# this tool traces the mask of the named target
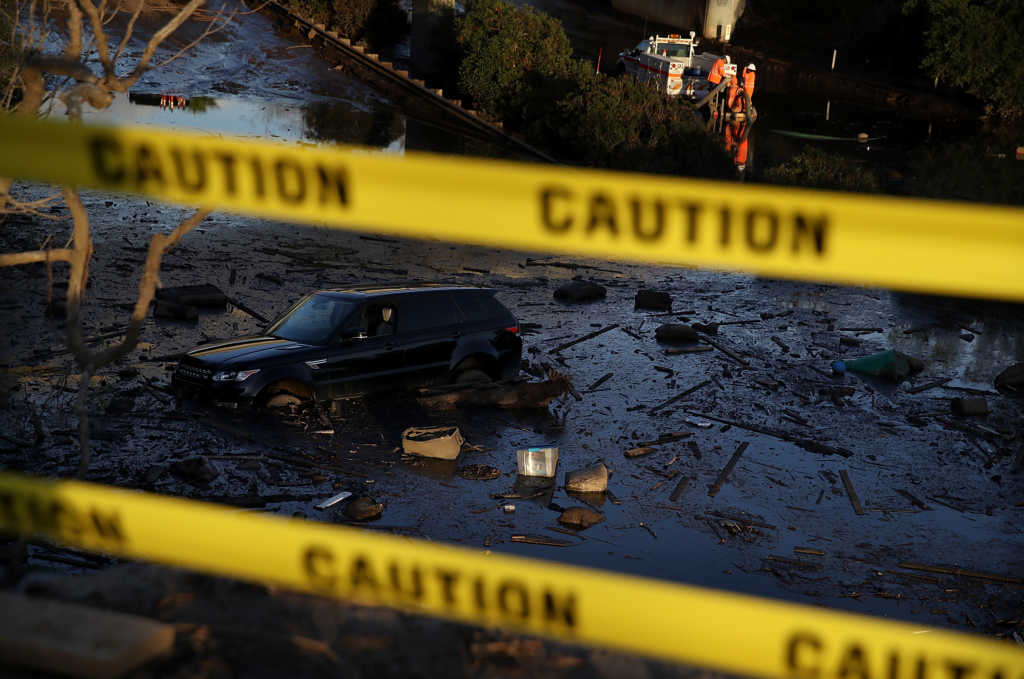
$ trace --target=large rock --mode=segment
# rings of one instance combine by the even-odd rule
[[[1006,369],[996,377],[995,382],[996,387],[1002,394],[1019,397],[1024,397],[1024,363],[1016,363]]]
[[[351,501],[344,509],[344,514],[351,519],[357,521],[367,521],[377,519],[382,515],[383,509],[383,505],[374,501],[372,498],[363,496]]]
[[[674,344],[696,342],[699,338],[697,332],[692,328],[684,324],[665,324],[658,327],[655,334],[657,342]]]
[[[575,303],[597,300],[602,299],[606,297],[606,290],[603,286],[588,281],[574,280],[558,288],[554,293],[554,298],[561,301]]]
[[[609,471],[605,464],[600,463],[580,470],[566,473],[566,490],[570,492],[587,493],[602,493],[607,490]]]
[[[571,507],[563,512],[558,518],[558,522],[568,526],[582,530],[602,522],[606,519],[602,513],[588,507]]]
[[[643,309],[663,311],[671,311],[672,305],[672,300],[669,294],[665,292],[646,289],[641,289],[636,293],[635,300],[635,309]]]

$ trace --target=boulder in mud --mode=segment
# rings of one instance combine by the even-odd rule
[[[344,509],[344,514],[349,518],[355,521],[368,521],[377,519],[382,515],[383,509],[383,504],[375,502],[371,497],[362,496],[351,501]]]
[[[1024,363],[1017,363],[1002,371],[995,379],[995,387],[1004,395],[1020,397],[1024,397]]]
[[[607,490],[609,471],[604,463],[599,463],[580,470],[568,472],[566,476],[566,490],[570,492],[585,493],[602,493]]]
[[[606,289],[602,286],[592,282],[579,280],[575,280],[559,287],[554,293],[554,298],[557,300],[572,303],[577,303],[598,300],[606,297]]]
[[[670,312],[672,305],[672,300],[670,295],[666,292],[658,291],[647,289],[641,289],[636,293],[635,300],[635,310],[643,309]]]
[[[588,507],[571,507],[563,512],[558,519],[559,523],[581,530],[591,527],[604,521],[605,517],[602,513]]]
[[[698,341],[699,337],[696,331],[687,324],[664,324],[657,328],[655,335],[658,342],[672,344],[688,343]]]
[[[195,485],[205,485],[217,478],[221,472],[204,456],[196,456],[170,463],[168,468],[171,473],[183,480]]]

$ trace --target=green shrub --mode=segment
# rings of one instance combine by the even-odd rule
[[[289,9],[313,23],[324,23],[328,29],[335,30],[341,35],[355,41],[365,41],[373,47],[378,49],[397,42],[408,30],[407,16],[396,0],[290,0]]]
[[[1024,77],[1024,4],[1018,0],[907,0],[905,7],[908,12],[924,6],[929,26],[925,33],[926,54],[922,64],[930,74],[963,89],[982,100],[995,103],[1006,117],[1024,117],[1024,92],[1021,87]]]
[[[817,148],[808,146],[799,154],[782,164],[767,170],[761,175],[764,181],[775,184],[797,186],[801,187],[862,192],[876,192],[880,189],[878,179],[874,172],[839,154],[825,152]]]
[[[559,21],[529,7],[517,8],[500,0],[471,0],[466,15],[457,23],[456,36],[463,54],[458,70],[460,90],[479,109],[499,118],[515,127],[522,122],[522,109],[535,94],[529,92],[529,78],[557,78],[568,73],[572,64],[572,49]]]

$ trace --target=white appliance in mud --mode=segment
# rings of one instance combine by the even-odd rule
[[[691,31],[687,39],[675,33],[664,36],[652,36],[639,42],[635,48],[618,53],[617,73],[631,75],[642,81],[653,81],[664,94],[675,96],[682,94],[692,99],[710,88],[706,78],[718,55],[707,53],[695,54],[698,41],[695,37],[695,32]]]

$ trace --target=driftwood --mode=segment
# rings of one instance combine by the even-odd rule
[[[417,398],[422,406],[432,408],[451,408],[465,406],[492,406],[509,409],[528,408],[546,408],[552,400],[568,394],[572,385],[567,375],[550,369],[547,380],[540,382],[528,382],[524,380],[510,380],[479,385],[454,386],[442,389],[422,390]]]

